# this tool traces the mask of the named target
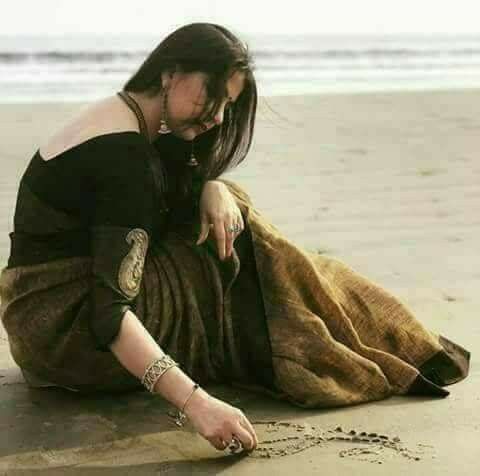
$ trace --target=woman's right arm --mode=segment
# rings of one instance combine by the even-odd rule
[[[258,442],[254,429],[243,413],[238,409],[209,395],[204,389],[200,388],[195,391],[185,407],[185,412],[197,432],[205,438],[217,449],[224,451],[225,447],[222,441],[229,443],[234,434],[238,437],[244,448],[251,450],[255,448]],[[122,320],[119,333],[110,345],[110,349],[122,365],[137,378],[141,379],[147,366],[155,359],[161,357],[165,354],[153,338],[146,330],[133,312],[128,309]],[[178,408],[182,408],[193,387],[194,383],[180,368],[175,366],[164,373],[156,383],[154,391]]]
[[[113,352],[121,364],[131,373],[140,379],[151,362],[165,354],[135,314],[135,299],[140,291],[145,260],[153,232],[153,216],[156,211],[155,197],[145,144],[139,137],[127,135],[121,143],[118,137],[113,137],[98,145],[96,151],[92,150],[91,190],[93,191],[94,205],[90,227],[91,236],[92,266],[91,316],[89,322],[90,332],[97,351]],[[235,434],[247,449],[255,447],[256,439],[253,428],[241,411],[209,395],[202,389],[197,389],[188,401],[185,412],[197,431],[219,449],[225,449],[222,440],[229,442]],[[195,383],[178,368],[174,367],[161,376],[154,390],[181,410]]]

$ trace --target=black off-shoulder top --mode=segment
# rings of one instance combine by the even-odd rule
[[[109,351],[109,345],[118,333],[125,312],[133,306],[142,276],[145,254],[153,242],[160,240],[166,229],[168,209],[160,207],[151,167],[149,161],[160,159],[154,148],[144,136],[133,130],[97,136],[73,147],[45,162],[37,149],[20,181],[14,217],[14,231],[10,233],[11,250],[7,268],[30,265],[76,256],[91,256],[93,260],[91,331],[98,350]]]

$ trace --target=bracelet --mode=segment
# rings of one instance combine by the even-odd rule
[[[160,358],[156,359],[149,364],[141,380],[141,382],[147,389],[150,393],[154,393],[154,388],[156,384],[159,379],[166,371],[175,366],[178,366],[178,363],[173,360],[169,355],[166,354]]]
[[[181,410],[178,410],[176,415],[175,416],[175,424],[180,427],[181,427],[185,424],[184,423],[187,418],[186,414],[184,412],[186,406],[188,402],[196,390],[200,388],[199,384],[195,383],[193,387],[191,392],[185,401]]]

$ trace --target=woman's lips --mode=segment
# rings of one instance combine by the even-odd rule
[[[202,133],[207,131],[208,129],[208,128],[205,124],[201,123],[203,124],[196,124],[195,127],[196,131],[201,134]]]

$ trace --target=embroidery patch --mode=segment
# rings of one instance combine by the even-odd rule
[[[131,249],[122,261],[119,270],[118,280],[120,289],[130,298],[134,297],[138,294],[142,277],[145,259],[148,247],[149,238],[147,232],[140,228],[136,228],[131,230],[126,237],[126,242],[131,245]]]

